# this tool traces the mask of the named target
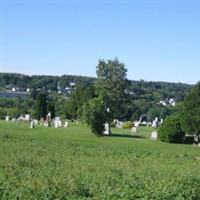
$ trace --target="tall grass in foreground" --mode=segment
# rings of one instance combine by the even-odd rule
[[[70,124],[69,129],[59,128],[61,129],[37,127],[36,129],[29,129],[27,124],[6,123],[2,121],[0,123],[0,199],[6,200],[15,199],[29,200],[42,199],[50,200],[51,199],[100,199],[124,199],[168,199],[170,200],[175,199],[179,200],[183,199],[200,200],[200,149],[189,145],[168,144],[149,140],[148,137],[151,130],[144,127],[139,129],[139,134],[135,136],[131,136],[129,130],[115,129],[111,131],[115,133],[113,137],[95,137],[85,125]]]

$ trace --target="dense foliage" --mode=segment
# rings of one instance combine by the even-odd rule
[[[90,77],[80,76],[65,75],[59,76],[39,75],[35,75],[31,76],[19,74],[11,73],[1,73],[0,86],[0,90],[11,89],[14,87],[16,88],[20,88],[20,90],[24,90],[24,91],[28,88],[32,88],[39,89],[37,88],[44,89],[54,91],[58,91],[58,87],[61,89],[65,89],[65,88],[70,86],[71,83],[79,84],[84,86],[94,81],[95,79]]]
[[[16,97],[16,98],[5,98],[0,97],[0,117],[3,118],[7,115],[11,117],[17,117],[23,114],[30,114],[35,117],[35,105],[37,96],[40,91],[48,92],[48,97],[54,101],[55,114],[61,116],[62,118],[75,119],[80,118],[83,104],[96,96],[94,84],[97,79],[88,77],[67,75],[59,76],[30,76],[18,74],[5,73],[1,73],[0,86],[0,91],[10,90],[14,87],[24,91],[28,88],[30,89],[30,95],[25,99]],[[151,122],[155,117],[164,118],[175,112],[179,112],[177,105],[176,108],[169,106],[158,105],[158,103],[161,99],[170,98],[174,98],[178,103],[183,101],[184,98],[192,86],[190,85],[178,83],[153,82],[143,81],[126,81],[125,77],[126,71],[123,64],[116,60],[108,62],[111,62],[122,65],[122,76],[120,77],[119,69],[114,77],[111,72],[105,76],[110,77],[106,82],[102,79],[99,79],[102,86],[106,86],[108,91],[114,87],[114,92],[106,94],[107,97],[112,96],[119,100],[120,95],[122,97],[119,104],[114,103],[109,103],[113,114],[119,119],[123,121],[134,121],[139,119],[142,114],[145,114]],[[109,63],[105,61],[101,61],[99,67],[106,69]],[[103,73],[98,73],[99,77],[103,77]],[[120,79],[125,81],[120,86],[120,81]],[[70,86],[71,83],[75,83],[75,87]],[[111,84],[111,80],[114,80],[113,84]],[[125,89],[125,94],[123,94],[123,89]],[[69,91],[65,90],[69,88]]]
[[[175,116],[169,116],[171,117],[167,117],[161,126],[159,127],[158,132],[158,137],[160,141],[174,143],[179,143],[183,142],[183,138],[185,133],[184,132],[181,127],[181,123],[179,117]]]
[[[108,118],[107,114],[105,109],[103,100],[100,98],[93,98],[83,105],[82,111],[82,115],[83,121],[84,119],[89,126],[90,126],[93,133],[98,135],[102,135],[104,130],[104,125],[106,122]]]
[[[116,60],[106,60],[108,61],[103,60],[99,60],[97,67],[96,74],[97,72],[97,79],[95,83],[95,93],[103,99],[105,108],[109,108],[114,118],[118,118],[121,116],[122,112],[121,113],[123,103],[125,102],[126,96],[126,91],[128,86],[128,82],[126,77],[127,69],[126,69],[124,64],[119,62],[118,59],[114,59]]]
[[[182,116],[183,122],[183,126],[188,134],[195,134],[198,138],[199,143],[200,141],[200,82],[195,85],[187,96],[184,102],[183,107],[183,112]]]
[[[81,117],[82,113],[82,106],[86,103],[91,99],[95,97],[95,93],[93,84],[90,84],[86,86],[77,85],[76,89],[68,98],[65,105],[65,114],[66,118],[71,119],[76,119]]]
[[[36,102],[36,110],[35,108],[36,112],[36,117],[39,121],[41,119],[39,118],[44,118],[45,120],[48,111],[47,110],[47,98],[45,93],[40,93],[37,95]]]
[[[120,63],[117,59],[113,60],[99,60],[97,68],[97,79],[95,82],[94,86],[96,97],[89,101],[84,104],[82,109],[83,111],[82,118],[90,125],[92,132],[99,135],[103,133],[104,129],[104,124],[107,122],[111,122],[114,118],[118,118],[122,115],[121,110],[123,103],[125,103],[126,97],[127,82],[126,75],[127,70],[124,65],[125,64]]]

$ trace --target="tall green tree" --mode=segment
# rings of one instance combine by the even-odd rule
[[[105,109],[110,107],[111,112],[113,115],[113,117],[120,117],[122,108],[120,107],[122,106],[126,96],[127,90],[128,82],[126,77],[127,71],[124,64],[119,62],[117,58],[113,60],[106,60],[108,61],[103,60],[99,60],[96,70],[97,75],[97,79],[95,83],[95,90],[96,94],[102,98],[104,102]]]
[[[81,116],[82,108],[83,104],[87,102],[95,96],[93,84],[91,84],[84,86],[78,85],[76,89],[70,96],[67,100],[66,103],[65,113],[67,118],[70,119],[75,119],[79,116]]]
[[[48,103],[47,107],[47,111],[51,113],[51,118],[54,119],[55,117],[55,104],[53,100],[50,100]]]
[[[44,92],[40,92],[37,96],[36,101],[36,111],[35,109],[36,113],[36,116],[39,121],[40,118],[44,118],[45,120],[47,113],[47,97],[45,93]]]
[[[200,141],[200,82],[198,82],[192,89],[188,95],[186,97],[183,106],[183,113],[182,117],[183,121],[183,126],[185,130],[188,134],[194,134],[197,136],[198,140],[199,143]]]

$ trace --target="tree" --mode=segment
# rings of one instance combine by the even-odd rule
[[[71,95],[68,99],[66,103],[65,113],[67,118],[70,119],[75,119],[79,116],[81,116],[82,108],[83,104],[87,102],[95,96],[94,92],[94,88],[92,84],[90,84],[83,87],[83,86],[78,85],[76,89]]]
[[[98,96],[102,98],[104,103],[105,108],[110,108],[111,112],[112,113],[114,118],[116,118],[120,117],[122,108],[121,108],[125,99],[127,90],[128,82],[126,78],[127,69],[125,68],[124,64],[119,62],[118,59],[114,59],[116,60],[106,60],[108,61],[103,60],[99,60],[99,61],[96,72],[97,74],[97,79],[95,83],[95,91],[97,95]]]
[[[185,130],[188,134],[194,134],[197,136],[198,140],[199,143],[200,141],[200,82],[198,82],[192,89],[188,95],[186,97],[183,106],[183,111],[182,118],[183,126]]]
[[[156,117],[164,119],[168,116],[170,115],[170,111],[168,107],[160,105],[153,105],[152,108],[150,108],[147,114],[148,120],[153,121]]]
[[[51,114],[51,118],[54,119],[55,115],[55,104],[53,100],[50,100],[48,103],[47,108],[48,112],[52,113]]]
[[[92,132],[97,135],[102,135],[104,130],[104,125],[106,122],[108,118],[108,114],[107,116],[106,113],[104,106],[104,103],[102,99],[100,98],[93,98],[83,105],[82,112],[82,117],[91,128]]]
[[[181,125],[180,118],[176,116],[169,116],[171,117],[167,117],[161,125],[159,129],[158,130],[158,136],[159,140],[164,141],[162,142],[179,143],[183,140],[184,133],[185,134],[181,127]]]
[[[44,118],[45,120],[47,113],[47,97],[45,93],[44,92],[40,92],[37,96],[36,101],[36,111],[35,109],[36,113],[36,116],[39,121],[40,118]]]

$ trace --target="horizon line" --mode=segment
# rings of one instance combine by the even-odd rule
[[[12,74],[28,76],[30,77],[35,76],[52,76],[54,77],[59,76],[57,77],[66,76],[64,75],[69,76],[74,76],[85,77],[92,78],[96,79],[98,77],[94,76],[87,75],[73,74],[59,74],[61,75],[55,74],[31,74],[16,72],[0,72],[0,74]],[[178,82],[173,81],[159,80],[146,80],[142,78],[138,79],[131,79],[127,77],[127,80],[132,81],[137,81],[152,82],[159,82],[168,83],[181,84],[194,85],[199,82],[198,80],[196,83],[189,83],[177,81]]]

